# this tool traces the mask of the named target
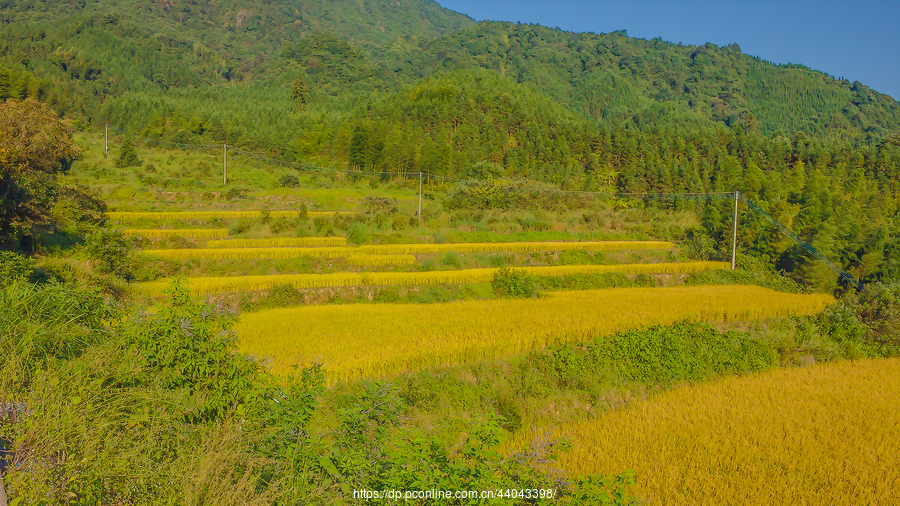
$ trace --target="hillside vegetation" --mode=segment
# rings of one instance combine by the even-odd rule
[[[0,506],[239,505],[434,504],[424,491],[474,491],[490,495],[447,498],[446,503],[631,506],[666,496],[684,502],[757,493],[773,502],[881,500],[892,490],[897,472],[866,457],[897,448],[895,423],[873,398],[891,398],[886,380],[900,351],[900,137],[896,100],[798,66],[776,66],[742,54],[737,46],[684,46],[630,38],[624,33],[574,34],[532,25],[475,22],[426,0],[281,0],[252,4],[229,0],[0,0]],[[737,421],[708,409],[690,430],[638,423],[633,414],[689,406],[700,394],[791,429],[769,431],[752,454],[744,450],[754,432],[700,430]],[[688,433],[703,460],[681,467],[682,455],[626,461],[637,452],[623,435],[596,440],[612,425],[665,445]],[[836,379],[840,391],[806,389],[821,401],[811,405],[791,380]],[[871,408],[872,430],[822,407]],[[774,378],[798,411],[779,410],[786,398],[765,394]],[[825,472],[790,472],[791,486],[775,489],[787,464]],[[740,476],[728,484],[702,473],[718,469]],[[744,386],[767,395],[765,403],[748,400]],[[860,482],[881,488],[872,497],[858,494]],[[661,471],[645,464],[675,461]],[[556,428],[573,427],[574,440]]]

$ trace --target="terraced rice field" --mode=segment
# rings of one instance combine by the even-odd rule
[[[670,323],[687,318],[698,318],[709,321],[750,320],[780,316],[816,313],[834,300],[830,295],[787,294],[752,286],[701,286],[664,288],[629,288],[551,293],[539,299],[472,301],[422,305],[398,304],[323,306],[277,309],[242,315],[236,330],[239,337],[238,349],[242,352],[272,359],[271,370],[279,374],[290,371],[292,365],[321,362],[331,383],[390,376],[408,371],[505,357],[560,342],[582,341],[636,327]]]
[[[277,237],[275,238],[213,240],[206,243],[206,248],[261,248],[284,247],[342,247],[347,245],[347,239],[343,237],[318,237],[284,238]]]
[[[359,247],[362,252],[370,254],[423,254],[442,253],[453,251],[462,253],[479,252],[538,252],[579,250],[598,251],[621,250],[670,249],[674,247],[674,243],[663,241],[588,241],[584,242],[519,242],[497,243],[456,243],[434,244],[408,244],[364,245]]]
[[[360,255],[351,255],[346,258],[347,263],[358,266],[390,266],[411,265],[415,264],[416,260],[415,256],[402,254],[392,255],[390,254],[376,255],[358,254]]]
[[[647,504],[668,505],[773,505],[897,504],[900,487],[900,415],[895,404],[900,395],[900,359],[873,359],[785,369],[680,388],[590,421],[557,428],[556,433],[570,437],[575,447],[561,456],[561,465],[573,474],[618,473],[625,469],[635,470],[637,496]],[[521,435],[518,442],[523,444],[529,437]]]
[[[203,219],[216,219],[259,218],[263,215],[261,211],[173,211],[169,212],[106,212],[108,219],[124,221],[147,219],[164,220]],[[310,211],[306,214],[311,218],[322,217],[332,217],[338,215],[354,215],[358,213],[343,211]],[[294,218],[299,217],[301,211],[279,211],[273,210],[268,212],[269,218],[277,218],[281,217]]]
[[[306,256],[336,258],[360,253],[359,248],[341,247],[270,247],[254,248],[236,247],[230,248],[218,248],[194,249],[173,249],[143,250],[142,254],[150,256],[179,260],[200,259],[214,260],[237,259],[286,259]]]
[[[139,235],[148,238],[161,238],[177,236],[177,237],[192,238],[226,237],[230,234],[228,229],[127,229],[123,230],[123,235]]]
[[[423,244],[365,245],[357,248],[331,248],[331,246],[338,246],[339,240],[325,241],[323,245],[329,248],[290,248],[295,241],[297,246],[314,246],[316,241],[303,241],[299,239],[236,239],[224,241],[209,241],[213,244],[205,249],[176,249],[146,250],[145,254],[174,259],[276,259],[295,258],[301,256],[328,256],[333,257],[344,256],[352,252],[356,254],[385,255],[442,253],[452,251],[464,253],[475,252],[545,252],[575,250],[603,251],[622,250],[669,249],[674,247],[673,243],[658,241],[607,241],[585,242],[546,242]],[[262,247],[246,247],[249,245],[258,245]]]
[[[456,270],[416,272],[366,272],[362,273],[346,272],[323,274],[296,274],[253,276],[215,277],[200,277],[186,278],[191,294],[208,295],[234,292],[267,290],[276,286],[289,285],[298,288],[346,287],[355,286],[399,286],[445,284],[465,284],[490,282],[499,268],[481,268]],[[563,276],[577,274],[618,273],[633,274],[680,274],[728,268],[729,264],[721,262],[691,262],[687,263],[671,263],[549,266],[539,267],[518,267],[513,270],[541,276]],[[138,291],[153,296],[161,295],[170,283],[169,279],[135,284]],[[357,251],[353,248],[320,248],[324,250],[335,250],[333,256],[350,256],[346,250]]]

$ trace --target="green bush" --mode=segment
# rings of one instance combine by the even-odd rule
[[[296,175],[292,174],[283,174],[279,179],[279,186],[287,188],[294,188],[298,187],[300,183],[299,179]]]
[[[347,238],[350,243],[357,245],[361,245],[365,243],[368,237],[368,229],[364,222],[355,221],[347,228]]]
[[[116,168],[122,168],[140,166],[142,162],[131,140],[125,140],[121,147],[119,157],[114,161]]]
[[[285,217],[280,217],[271,221],[270,225],[270,231],[274,234],[278,234],[290,227],[290,220]]]
[[[88,236],[85,244],[88,255],[93,262],[96,270],[101,273],[114,275],[128,280],[133,279],[133,245],[120,231],[106,228],[101,228]]]
[[[495,293],[502,296],[513,297],[535,297],[539,295],[539,285],[535,277],[523,272],[504,267],[498,270],[494,275],[491,282],[491,286]]]
[[[441,258],[441,264],[447,266],[451,266],[458,269],[462,267],[463,263],[462,258],[458,252],[454,251],[447,251]]]
[[[0,251],[0,286],[29,278],[34,270],[34,264],[30,259],[22,255],[16,253],[5,251]]]
[[[249,231],[253,226],[253,221],[248,218],[242,218],[230,229],[230,235],[236,235],[245,233]]]

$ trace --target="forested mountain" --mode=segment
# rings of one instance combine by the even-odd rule
[[[157,116],[198,116],[199,121],[217,120],[268,145],[273,140],[247,117],[271,116],[270,122],[293,111],[289,82],[303,78],[310,101],[324,102],[326,113],[349,113],[355,104],[372,93],[397,90],[433,73],[477,68],[490,69],[539,91],[588,121],[611,128],[666,125],[694,131],[722,124],[749,123],[765,134],[802,132],[817,139],[878,141],[900,127],[900,103],[861,84],[841,81],[801,66],[777,66],[743,54],[737,44],[692,46],[630,38],[623,32],[600,34],[566,32],[533,25],[474,21],[427,0],[394,1],[374,0],[243,2],[239,0],[178,1],[174,0],[66,0],[62,1],[0,0],[0,57],[6,78],[0,78],[0,95],[36,97],[69,114],[95,122],[111,119],[141,128]],[[197,98],[216,97],[216,108],[198,114],[172,99],[181,96],[194,105]],[[251,102],[265,102],[264,110],[246,114]]]

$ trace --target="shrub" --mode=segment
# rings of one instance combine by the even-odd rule
[[[87,252],[99,273],[112,274],[127,279],[133,279],[133,257],[133,248],[128,240],[120,231],[105,228],[101,228],[87,237],[86,246]]]
[[[283,217],[279,217],[274,220],[270,223],[270,229],[272,233],[276,234],[280,233],[290,227],[290,222],[287,218]]]
[[[368,235],[367,226],[363,223],[355,220],[349,227],[347,231],[347,238],[349,242],[358,245],[364,244]]]
[[[247,197],[248,190],[239,188],[231,187],[225,194],[225,199],[228,200],[243,199]]]
[[[19,254],[5,251],[0,251],[0,286],[19,280],[27,279],[33,271],[34,267],[31,260]]]
[[[120,155],[115,161],[115,167],[122,168],[140,166],[142,162],[131,140],[125,140],[120,149]]]
[[[510,297],[535,297],[539,295],[539,285],[535,277],[524,272],[505,267],[499,269],[494,275],[491,284],[493,290],[499,295]]]
[[[244,233],[248,231],[252,228],[253,224],[252,220],[248,218],[241,218],[230,231],[230,235],[235,235]]]
[[[441,263],[446,266],[451,266],[457,268],[462,268],[462,259],[459,253],[455,251],[447,251],[441,258]]]
[[[279,182],[280,186],[287,188],[294,188],[298,187],[300,183],[298,177],[292,174],[285,174],[280,177]]]

